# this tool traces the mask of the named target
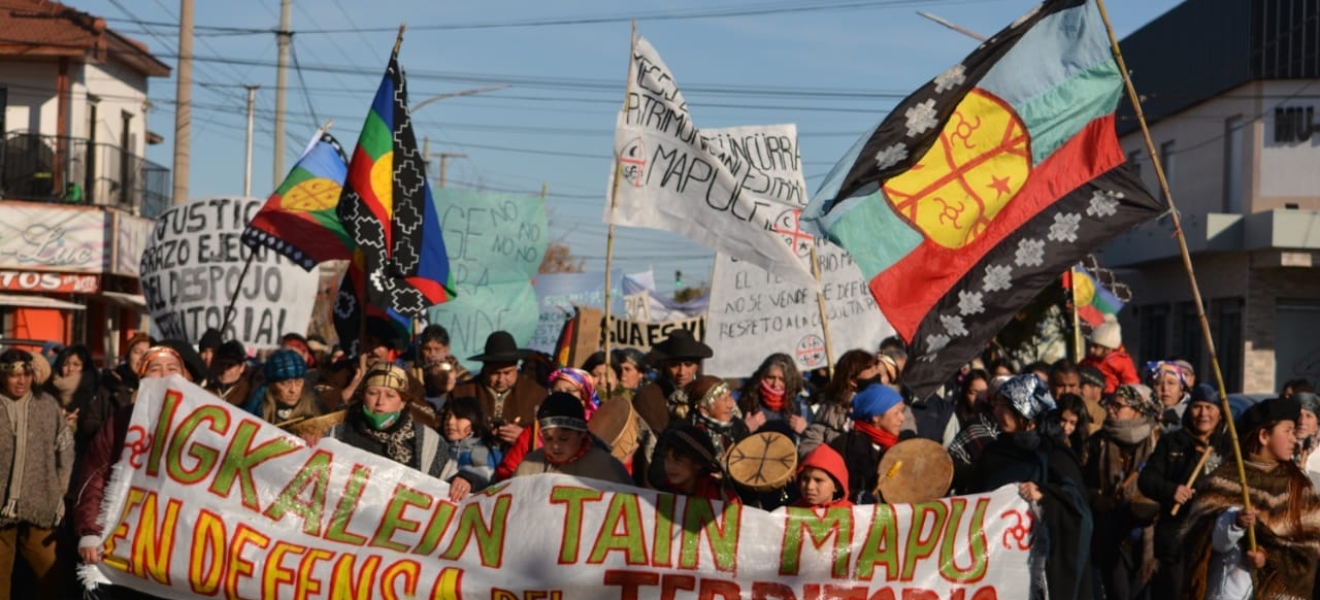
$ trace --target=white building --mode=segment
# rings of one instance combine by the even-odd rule
[[[1174,202],[1179,210],[1228,389],[1250,393],[1276,393],[1286,381],[1301,377],[1320,384],[1320,125],[1314,114],[1320,111],[1320,3],[1279,0],[1188,0],[1122,41],[1123,51],[1150,123],[1154,144],[1167,174]],[[1168,217],[1142,227],[1107,247],[1100,260],[1133,287],[1133,301],[1121,315],[1126,345],[1139,362],[1172,357],[1186,358],[1195,365],[1202,381],[1214,382],[1192,296]],[[1150,189],[1160,194],[1149,152],[1131,110],[1119,113],[1122,142]]]

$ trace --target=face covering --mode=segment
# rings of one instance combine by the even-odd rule
[[[396,421],[402,412],[398,411],[387,413],[376,413],[372,411],[364,405],[362,411],[365,418],[372,428],[378,430],[382,430]]]

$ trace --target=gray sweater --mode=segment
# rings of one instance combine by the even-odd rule
[[[60,404],[50,395],[29,393],[25,398],[15,399],[0,394],[0,501],[0,527],[23,523],[43,528],[52,528],[59,524],[64,512],[63,498],[68,488],[75,455],[72,432],[66,421]]]

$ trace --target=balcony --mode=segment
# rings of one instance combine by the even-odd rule
[[[94,142],[88,139],[13,132],[6,134],[0,147],[0,199],[14,199],[31,201],[116,207],[152,219],[171,206],[171,178],[169,169],[133,154],[117,145]]]

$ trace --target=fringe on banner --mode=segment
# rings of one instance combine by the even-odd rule
[[[122,458],[111,467],[111,477],[103,491],[103,500],[97,518],[97,524],[102,532],[102,541],[112,526],[112,520],[123,511],[123,504],[126,499],[127,494],[125,489],[128,485],[132,470],[128,466],[128,461]],[[98,585],[111,583],[95,564],[79,564],[77,575],[86,592],[94,591]],[[80,497],[85,490],[79,490]]]

